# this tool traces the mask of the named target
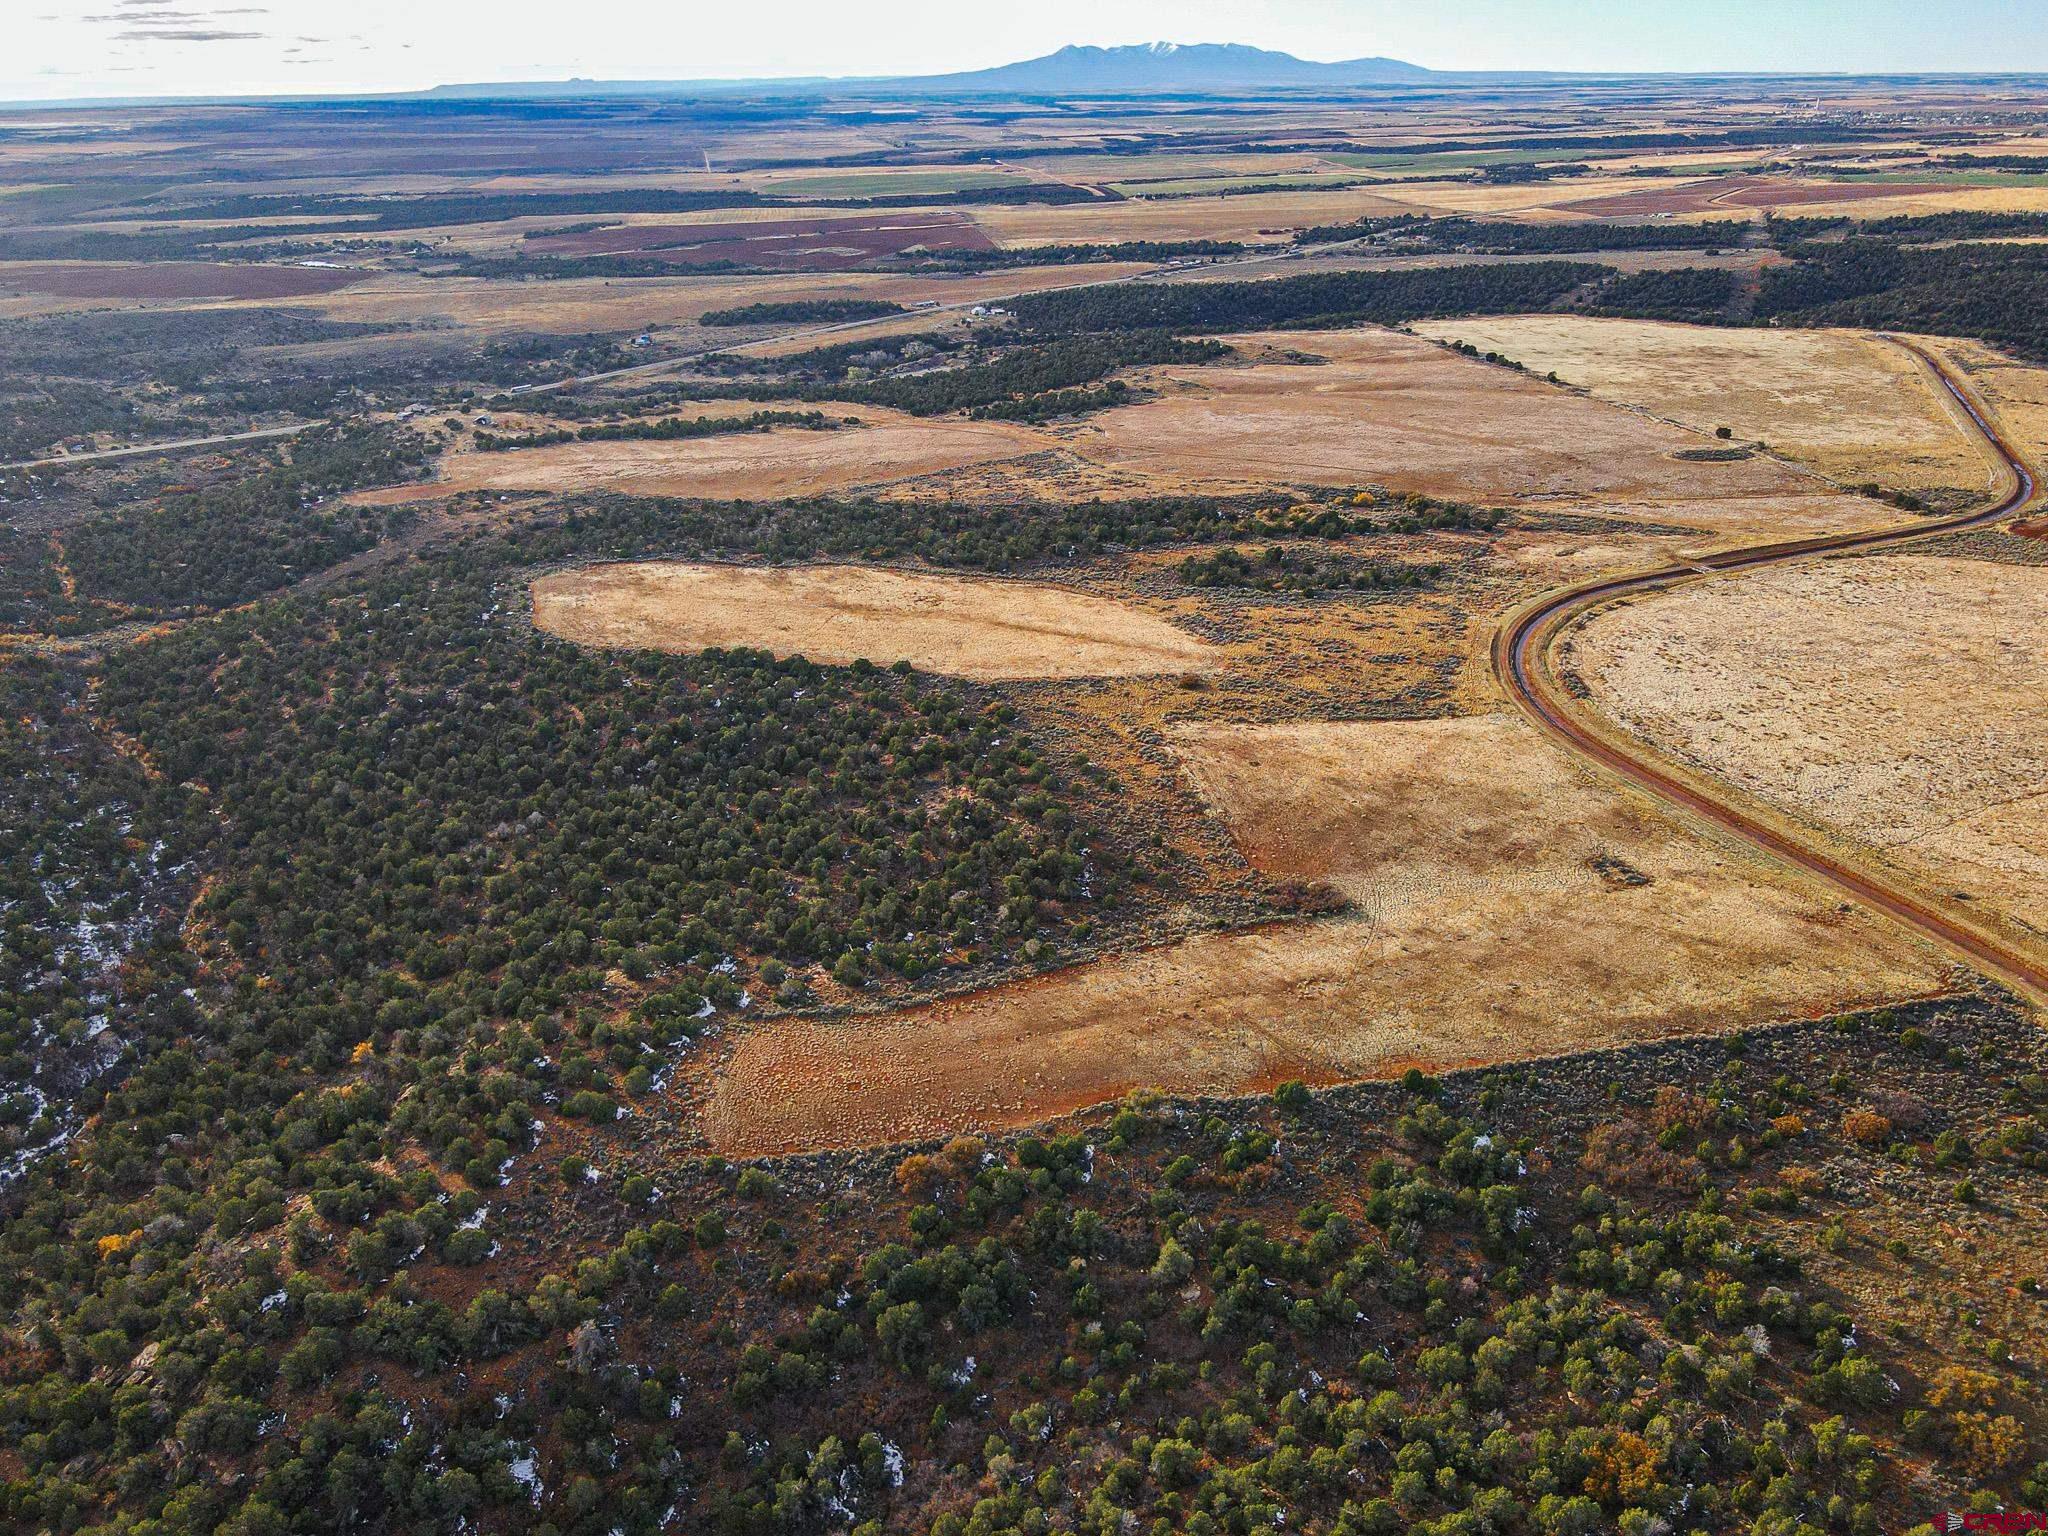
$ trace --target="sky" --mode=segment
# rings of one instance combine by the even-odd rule
[[[1543,69],[1603,71],[2048,71],[2048,0],[1035,0],[1024,6],[957,0],[384,0],[0,0],[0,100],[397,90],[482,81],[912,74],[976,68],[1049,52],[1067,43],[1244,42],[1326,60],[1384,54],[1439,69]]]

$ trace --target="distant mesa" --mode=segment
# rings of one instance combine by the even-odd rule
[[[1044,56],[980,70],[937,75],[828,80],[812,77],[765,80],[592,81],[582,80],[440,86],[423,94],[431,97],[535,99],[606,96],[689,95],[728,91],[802,93],[829,87],[834,93],[865,92],[901,95],[987,93],[1077,95],[1212,92],[1253,89],[1327,91],[1443,80],[1439,72],[1390,58],[1372,57],[1336,62],[1307,61],[1283,52],[1238,44],[1157,43],[1109,47],[1070,45]]]
[[[1287,53],[1238,44],[1179,44],[1161,43],[1106,48],[1070,45],[1046,56],[984,70],[923,78],[921,83],[940,89],[1050,92],[1211,90],[1243,87],[1327,89],[1428,81],[1436,72],[1394,59],[1374,57],[1327,63],[1303,60]]]

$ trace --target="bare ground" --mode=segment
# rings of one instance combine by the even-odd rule
[[[902,659],[921,669],[979,679],[1073,678],[1202,670],[1220,653],[1188,633],[1134,606],[1052,584],[840,566],[765,569],[669,562],[642,562],[585,568],[543,577],[532,588],[536,626],[581,644],[678,650],[749,645],[836,665],[863,658],[885,665]]]

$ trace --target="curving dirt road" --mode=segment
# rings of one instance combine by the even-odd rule
[[[1915,345],[1892,338],[1921,362],[1963,409],[2013,477],[2010,492],[1994,505],[1971,513],[1894,527],[1765,544],[1708,555],[1693,562],[1584,583],[1546,594],[1510,615],[1495,638],[1492,663],[1502,686],[1539,728],[1578,754],[1650,791],[1658,798],[1834,885],[1851,898],[1933,939],[1972,967],[2041,1002],[2048,1002],[2048,958],[1972,916],[1883,872],[1854,863],[1806,827],[1660,759],[1643,744],[1612,728],[1571,696],[1550,667],[1550,654],[1561,634],[1595,610],[1618,599],[1740,570],[1848,550],[1884,547],[1993,523],[2030,504],[2037,491],[2033,472],[1941,361]]]

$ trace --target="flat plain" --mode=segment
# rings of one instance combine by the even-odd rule
[[[1420,332],[1512,358],[1532,371],[1584,387],[1599,399],[1642,409],[1707,434],[1726,427],[1737,441],[1759,441],[1840,481],[1982,496],[1992,488],[1995,466],[1948,396],[1935,385],[1920,362],[1897,345],[1866,334],[1831,330],[1712,329],[1664,322],[1549,315],[1467,319],[1419,325]]]
[[[862,659],[885,665],[905,660],[923,671],[988,680],[1078,677],[1201,670],[1214,662],[1212,648],[1169,623],[1126,604],[1044,583],[982,579],[861,567],[750,568],[642,562],[592,567],[541,578],[533,587],[534,621],[539,628],[582,644],[684,651],[743,645],[841,666]]]
[[[2042,656],[2048,653],[2048,566],[1911,553],[1827,561],[1709,581],[1595,616],[1573,640],[1575,663],[1605,710],[1669,754],[1880,853],[1914,875],[2040,937],[2048,932],[2048,702],[2042,695]]]

